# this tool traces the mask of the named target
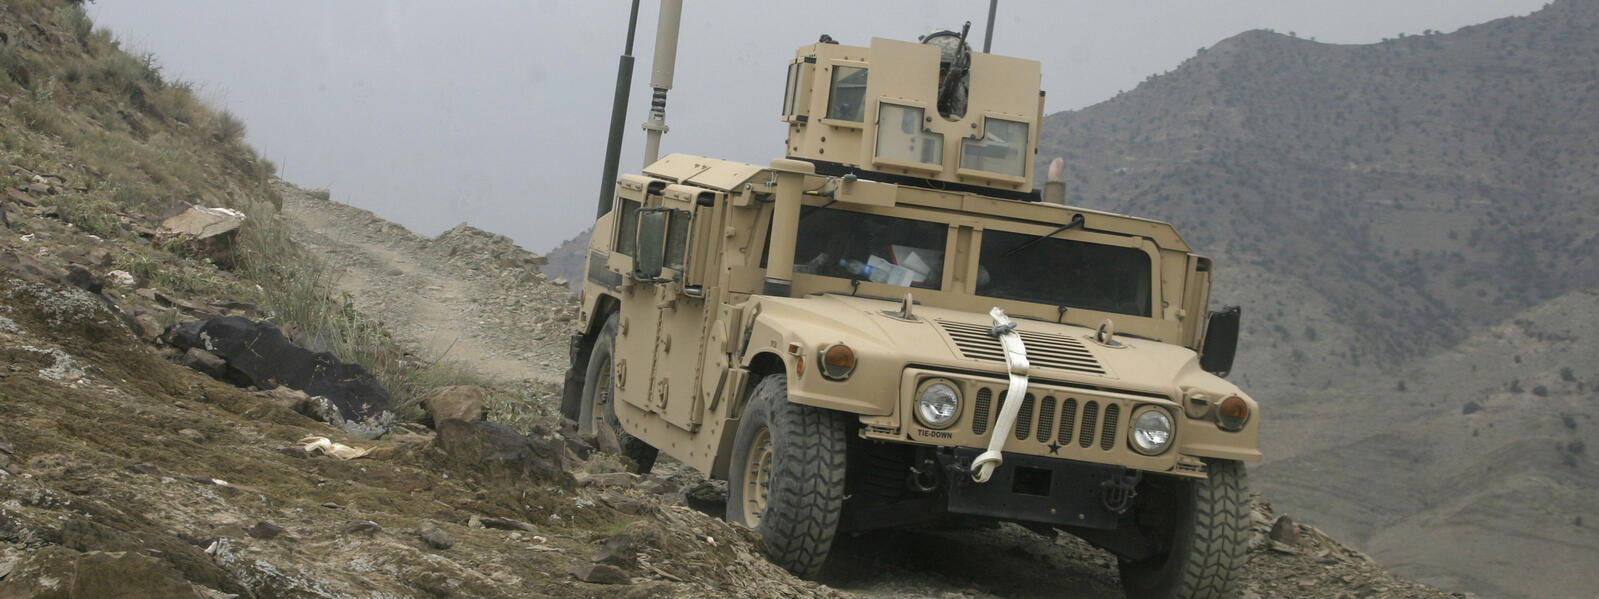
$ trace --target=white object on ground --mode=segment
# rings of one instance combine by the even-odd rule
[[[373,448],[357,448],[334,442],[325,437],[311,436],[297,441],[308,452],[319,452],[346,460],[363,457],[369,454]]]
[[[112,281],[117,286],[130,288],[135,286],[136,282],[134,277],[129,272],[122,270],[114,270],[107,273],[107,275]]]

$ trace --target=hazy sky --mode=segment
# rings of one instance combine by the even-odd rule
[[[284,178],[303,186],[332,188],[334,197],[431,236],[460,222],[509,236],[532,251],[544,252],[592,222],[617,64],[624,41],[629,2],[532,0],[265,0],[252,3],[208,0],[101,0],[87,6],[98,24],[110,27],[128,46],[156,53],[168,77],[194,82],[205,98],[238,114],[249,125],[248,140],[279,165]],[[1430,29],[1443,31],[1537,10],[1545,0],[1148,0],[1137,2],[1069,0],[1023,2],[1000,1],[992,52],[1042,61],[1048,112],[1091,106],[1175,66],[1198,50],[1248,29],[1267,28],[1329,43],[1369,43]],[[781,153],[784,128],[777,120],[786,60],[824,32],[846,44],[867,45],[872,36],[912,40],[920,34],[973,21],[972,45],[979,50],[988,1],[820,0],[783,3],[728,0],[687,0],[662,153],[683,152],[764,164]],[[622,172],[639,170],[657,2],[642,2]]]

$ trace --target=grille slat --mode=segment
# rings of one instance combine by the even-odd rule
[[[1027,350],[1029,363],[1039,367],[1061,369],[1100,375],[1106,374],[1104,368],[1082,342],[1070,337],[1023,331],[1020,335]],[[954,343],[964,358],[988,361],[1004,361],[1004,352],[999,340],[989,335],[988,327],[966,323],[938,320],[939,324]]]
[[[1050,439],[1050,434],[1053,429],[1054,425],[1053,419],[1055,414],[1056,400],[1053,396],[1046,396],[1041,400],[1040,409],[1040,413],[1037,425],[1036,436],[1039,442],[1048,442]]]
[[[1033,408],[1036,400],[1032,394],[1026,394],[1017,415],[1017,420],[1014,429],[1014,435],[1017,440],[1026,440],[1030,435],[1032,427],[1033,413]]]
[[[1087,448],[1092,444],[1097,422],[1099,407],[1098,402],[1092,401],[1086,401],[1083,406],[1082,415],[1081,426],[1078,432],[1078,443],[1080,447]]]
[[[972,430],[974,434],[983,434],[988,430],[989,424],[990,405],[992,398],[992,391],[986,387],[980,389],[976,395],[974,403],[974,415],[972,423]]]
[[[1069,445],[1073,439],[1074,429],[1076,423],[1077,407],[1078,401],[1074,398],[1067,398],[1062,405],[1061,412],[1060,423],[1058,428],[1059,432],[1059,438],[1057,442],[1062,445]]]
[[[1101,431],[1100,444],[1101,449],[1108,451],[1114,447],[1115,440],[1117,429],[1117,423],[1119,418],[1120,406],[1115,404],[1108,404],[1105,409],[1103,426]]]

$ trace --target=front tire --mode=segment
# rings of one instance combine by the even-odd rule
[[[1244,563],[1250,534],[1250,502],[1245,470],[1241,463],[1231,460],[1209,460],[1208,479],[1185,481],[1164,492],[1157,509],[1173,511],[1166,523],[1151,531],[1163,539],[1168,551],[1140,561],[1120,561],[1121,581],[1129,599],[1220,599],[1229,596],[1235,576]]]
[[[842,413],[788,402],[786,374],[773,374],[762,379],[753,392],[741,418],[735,438],[730,467],[726,513],[728,520],[754,528],[763,537],[770,561],[801,577],[813,578],[820,572],[833,542],[842,507],[845,483],[846,421]]]
[[[649,473],[658,456],[658,449],[624,431],[616,414],[615,402],[614,349],[618,326],[618,316],[612,313],[606,321],[601,330],[590,355],[585,375],[578,422],[580,432],[595,434],[601,449],[630,459],[634,466],[631,471],[638,474]]]

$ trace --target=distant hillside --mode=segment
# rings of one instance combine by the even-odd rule
[[[1599,574],[1599,432],[1599,289],[1571,291],[1475,334],[1447,352],[1407,365],[1393,374],[1353,382],[1270,412],[1272,434],[1265,448],[1272,461],[1254,470],[1254,483],[1272,502],[1360,547],[1390,568],[1429,584],[1507,597],[1570,597],[1590,595]]]
[[[1571,289],[1599,284],[1595,203],[1599,196],[1599,2],[1555,1],[1532,16],[1498,20],[1452,33],[1407,37],[1370,45],[1329,45],[1264,31],[1246,32],[1203,50],[1178,68],[1100,105],[1047,117],[1039,159],[1068,158],[1070,203],[1170,220],[1193,244],[1219,259],[1217,301],[1244,305],[1246,330],[1236,379],[1263,398],[1326,386],[1349,374],[1371,373],[1450,345],[1482,327]]]

